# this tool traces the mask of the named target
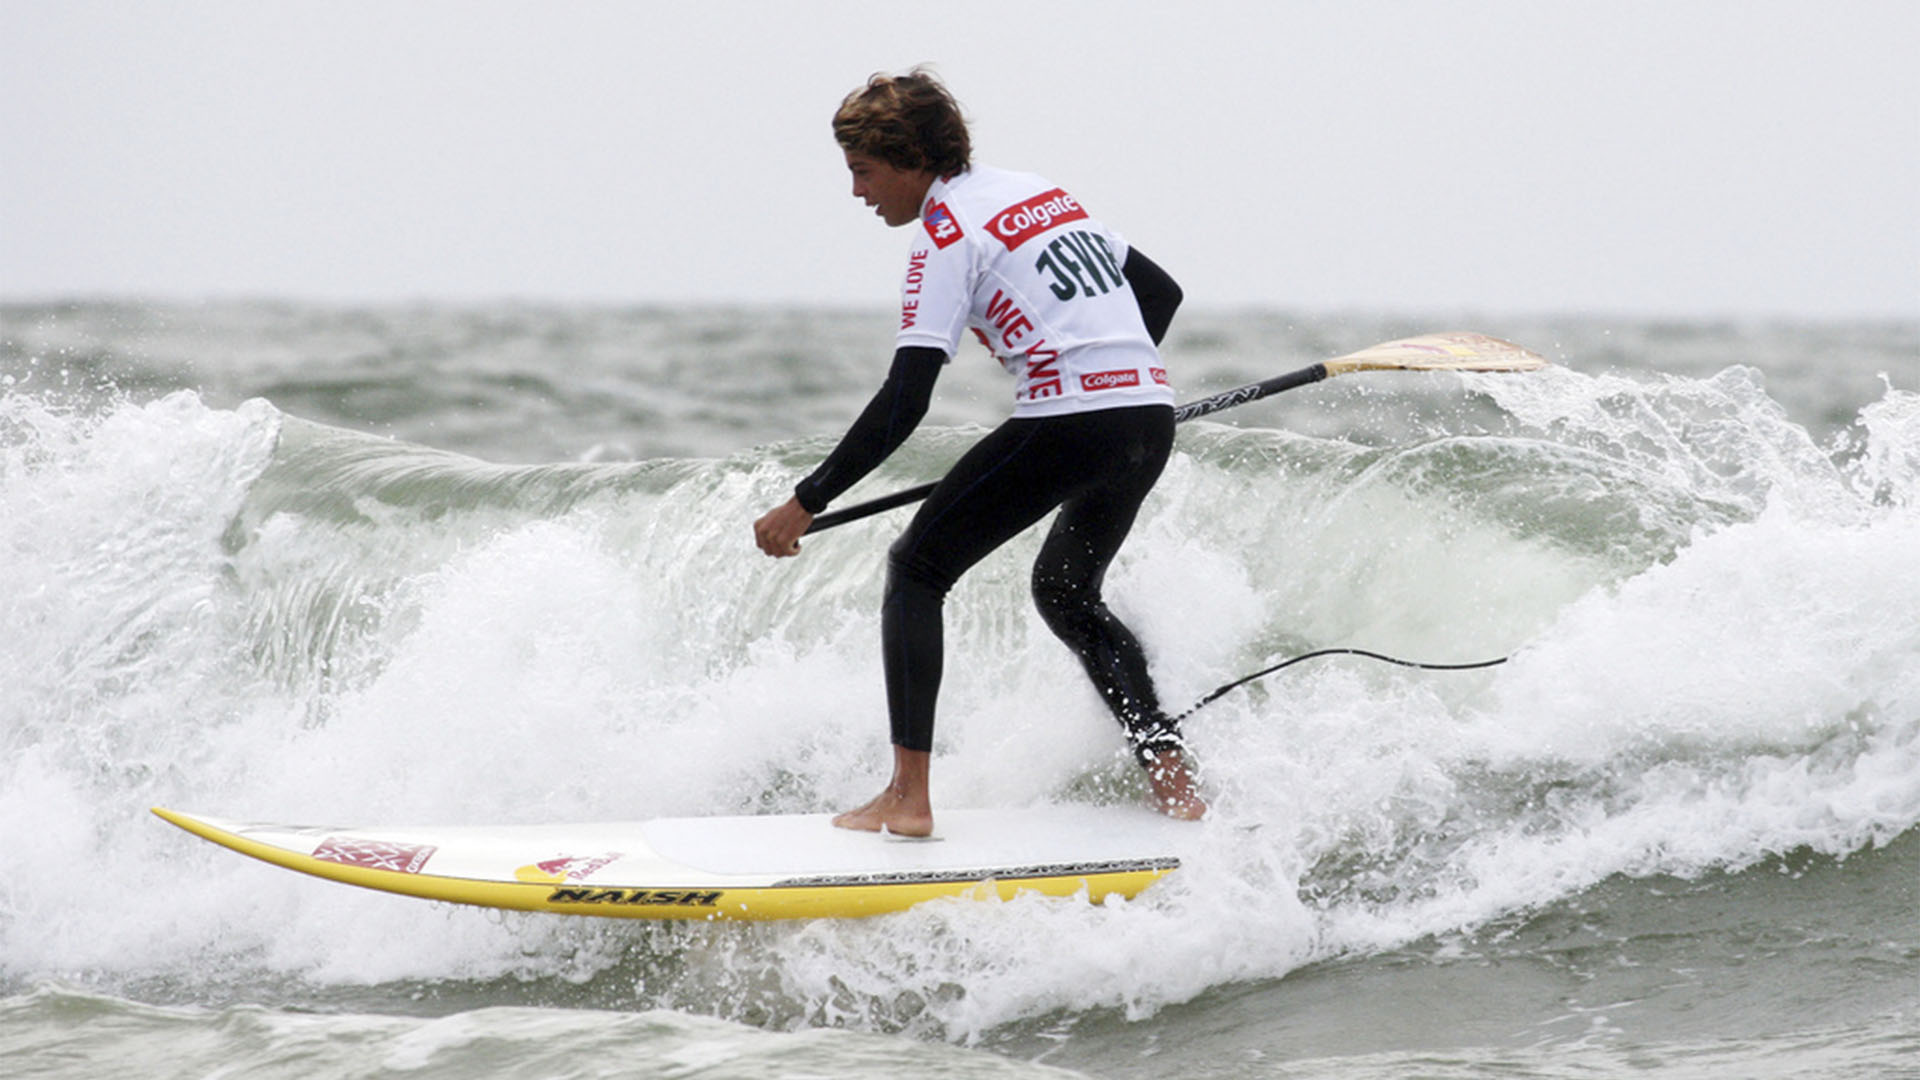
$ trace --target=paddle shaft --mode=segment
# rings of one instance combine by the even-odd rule
[[[1324,380],[1329,375],[1326,363],[1316,364],[1260,382],[1221,393],[1174,409],[1176,423],[1207,415],[1291,389]],[[938,486],[937,482],[924,484],[838,510],[826,512],[815,517],[807,531],[807,535],[922,500]]]
[[[1267,397],[1274,394],[1324,380],[1330,375],[1326,363],[1316,363],[1307,367],[1257,383],[1231,390],[1175,408],[1175,421],[1182,422]]]

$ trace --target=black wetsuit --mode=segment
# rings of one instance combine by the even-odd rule
[[[1160,750],[1179,747],[1177,728],[1161,709],[1140,644],[1101,599],[1103,576],[1170,455],[1174,423],[1171,406],[1141,405],[1034,418],[1010,418],[968,451],[944,476],[891,550],[883,611],[883,651],[893,743],[910,750],[930,751],[943,654],[942,601],[957,579],[984,556],[1055,509],[1060,511],[1033,566],[1032,591],[1044,619],[1080,660],[1143,762]],[[800,505],[816,514],[901,445],[925,414],[946,353],[934,348],[907,347],[897,350],[886,381],[827,460],[795,488]],[[1159,344],[1183,295],[1176,282],[1137,250],[1129,250],[1123,268],[1153,342]]]

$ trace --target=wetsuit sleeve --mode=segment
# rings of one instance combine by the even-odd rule
[[[1123,266],[1123,274],[1131,286],[1150,337],[1156,346],[1161,342],[1183,297],[1183,291],[1165,271],[1135,248],[1129,247]]]
[[[819,514],[827,505],[882,462],[907,439],[928,410],[933,386],[947,358],[945,350],[911,346],[897,349],[887,379],[833,451],[818,468],[795,487],[795,496],[808,513]]]

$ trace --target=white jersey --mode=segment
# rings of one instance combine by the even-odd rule
[[[952,357],[969,327],[1017,381],[1014,416],[1033,417],[1146,404],[1173,404],[1173,394],[1161,359],[1144,324],[1134,295],[1121,270],[1128,252],[1124,241],[1088,214],[1072,196],[1036,176],[981,166],[931,185],[915,230],[902,290],[901,323],[895,347],[937,347]]]

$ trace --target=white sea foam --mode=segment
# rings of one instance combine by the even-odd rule
[[[793,479],[778,447],[640,482],[638,466],[599,465],[542,508],[452,464],[413,463],[423,497],[338,491],[355,512],[246,504],[281,428],[268,405],[216,410],[185,394],[81,417],[17,392],[4,402],[0,697],[0,952],[14,978],[84,970],[196,980],[241,971],[343,984],[520,975],[583,979],[633,961],[635,951],[685,949],[700,977],[635,988],[640,1000],[722,1012],[774,985],[786,1017],[965,1036],[1052,1011],[1113,1007],[1138,1016],[1231,982],[1276,977],[1320,956],[1384,948],[1568,897],[1613,874],[1695,873],[1801,847],[1844,856],[1920,822],[1920,557],[1912,394],[1893,390],[1865,412],[1852,457],[1816,448],[1744,375],[1638,384],[1563,374],[1497,391],[1514,429],[1468,440],[1443,430],[1390,449],[1205,427],[1192,430],[1107,586],[1115,606],[1141,631],[1171,705],[1283,652],[1350,644],[1444,662],[1516,653],[1498,670],[1447,675],[1324,660],[1223,698],[1189,723],[1217,809],[1184,870],[1133,903],[939,903],[880,920],[648,930],[430,906],[285,874],[194,841],[143,815],[147,804],[287,821],[483,823],[831,809],[870,796],[886,762],[884,711],[875,659],[883,524],[814,537],[799,561],[756,559],[744,525]],[[1136,795],[1115,727],[1023,595],[1029,537],[984,562],[952,595],[935,798],[952,807]]]

